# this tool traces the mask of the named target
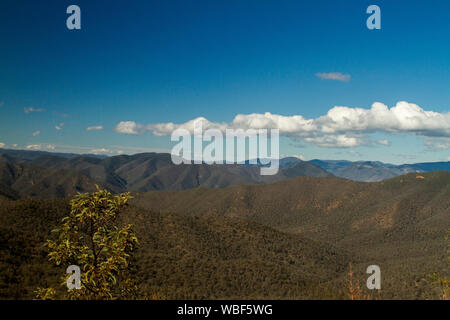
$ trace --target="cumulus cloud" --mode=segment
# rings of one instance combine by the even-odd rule
[[[0,142],[0,148],[4,148],[5,147],[5,143]]]
[[[104,129],[103,126],[90,126],[85,129],[88,131],[102,130]]]
[[[88,153],[97,154],[106,154],[111,153],[113,152],[109,149],[103,148],[95,148],[97,149],[93,149]]]
[[[95,148],[90,150],[89,153],[94,154],[107,154],[114,155],[112,154],[120,155],[124,153],[124,151],[122,150],[114,150],[106,148]]]
[[[27,145],[26,148],[28,150],[41,150],[42,146],[38,144],[34,144],[32,145]]]
[[[175,129],[185,129],[192,133],[195,121],[201,121],[203,130],[212,129],[218,129],[223,131],[227,128],[234,129],[279,129],[281,135],[288,136],[295,139],[299,139],[324,147],[352,147],[372,143],[366,138],[367,134],[376,132],[395,133],[403,133],[433,138],[450,138],[450,113],[440,113],[432,111],[427,111],[415,104],[401,101],[391,108],[379,102],[373,103],[370,109],[335,106],[324,115],[317,118],[308,119],[300,115],[284,116],[267,112],[263,114],[239,114],[229,123],[211,122],[203,117],[196,118],[180,124],[169,122],[143,125],[132,121],[122,121],[114,128],[117,132],[125,134],[143,134],[149,131],[158,136],[170,135]],[[389,141],[381,140],[375,143],[388,145]]]
[[[35,112],[45,112],[45,109],[37,108],[30,107],[28,108],[24,108],[24,113],[27,114]]]
[[[347,82],[350,80],[351,76],[348,74],[343,74],[339,72],[333,72],[329,73],[316,73],[316,77],[326,80],[335,80],[340,81]]]
[[[134,134],[134,135],[146,133],[144,132],[148,130],[144,130],[143,126],[138,124],[133,121],[122,121],[116,126],[115,130],[116,132],[124,134]]]
[[[33,137],[37,136],[41,133],[38,129],[38,131],[34,131],[32,134]]]
[[[31,145],[27,145],[26,148],[28,150],[35,150],[33,151],[42,150],[54,150],[55,148],[55,146],[50,144],[45,145],[37,144],[33,144]]]
[[[354,131],[361,131],[366,132],[373,131],[396,132],[404,132],[427,136],[450,136],[450,113],[439,113],[431,111],[426,111],[417,105],[402,101],[390,109],[385,105],[376,101],[370,109],[356,108],[351,108],[343,106],[337,106],[328,111],[327,115],[314,120],[324,133],[332,133]]]
[[[64,125],[64,123],[60,123],[60,124],[55,126],[55,128],[57,131],[61,130]]]
[[[355,147],[364,144],[363,140],[359,138],[345,135],[329,135],[314,137],[305,137],[304,140],[311,143],[321,147]]]

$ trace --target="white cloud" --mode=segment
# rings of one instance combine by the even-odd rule
[[[50,144],[45,145],[37,144],[33,144],[31,145],[27,145],[26,148],[28,150],[35,150],[33,151],[42,150],[55,150],[55,146]]]
[[[4,148],[5,147],[5,143],[0,142],[0,148]]]
[[[170,148],[166,149],[160,148],[156,148],[138,147],[128,146],[118,145],[115,145],[110,147],[114,149],[112,150],[116,150],[116,153],[121,154],[128,154],[145,153],[149,152],[164,153],[169,153],[171,152]]]
[[[27,145],[26,148],[28,150],[41,150],[42,146],[37,144],[33,145]]]
[[[104,129],[103,126],[91,126],[86,128],[87,131],[102,130]]]
[[[105,148],[94,148],[89,151],[90,154],[101,154],[116,155],[120,155],[124,153],[124,151],[122,150],[111,149]]]
[[[34,137],[39,135],[41,133],[39,130],[34,132],[33,131],[32,136],[34,136]]]
[[[133,121],[122,121],[116,126],[115,130],[116,132],[124,134],[133,134],[135,135],[144,133],[147,130],[143,130],[143,126],[138,124]]]
[[[60,124],[55,126],[55,128],[57,131],[61,130],[64,125],[64,123],[60,123]]]
[[[214,128],[224,131],[225,128],[236,129],[271,129],[278,128],[281,135],[302,139],[308,142],[325,147],[352,147],[371,143],[369,139],[364,139],[366,134],[375,132],[396,133],[403,133],[427,137],[435,139],[444,139],[437,148],[448,148],[448,143],[446,139],[450,139],[450,113],[440,113],[432,111],[427,111],[415,104],[401,101],[391,108],[379,102],[375,102],[370,109],[336,106],[329,110],[326,115],[311,119],[307,119],[300,115],[286,116],[274,114],[267,112],[263,114],[237,114],[231,123],[225,123],[211,122],[205,118],[201,117],[179,124],[170,122],[144,125],[131,121],[120,122],[115,129],[118,133],[131,134],[143,134],[148,131],[157,136],[169,135],[176,129],[186,129],[192,133],[195,120],[201,120],[204,130]],[[384,140],[374,142],[388,146],[390,141]]]
[[[442,150],[446,150],[450,148],[450,137],[427,137],[424,139],[424,143],[430,150],[437,151]]]
[[[109,149],[103,148],[96,148],[98,149],[93,149],[88,153],[97,154],[108,154],[113,152]]]
[[[368,132],[372,131],[397,132],[402,132],[428,136],[450,136],[450,113],[439,113],[431,111],[426,111],[417,105],[402,101],[390,109],[385,105],[376,101],[372,106],[371,109],[353,108],[337,106],[328,111],[327,115],[315,119],[315,123],[320,127],[322,132],[327,133],[347,132],[352,131]]]
[[[381,145],[390,146],[390,141],[386,139],[382,140],[379,140],[375,141],[376,143]]]
[[[157,135],[169,135],[176,129],[182,128],[193,132],[194,120],[201,120],[203,124],[203,129],[215,128],[223,130],[227,128],[256,129],[265,129],[278,128],[281,134],[288,135],[307,136],[313,133],[329,134],[360,133],[365,133],[379,131],[393,133],[409,133],[426,136],[450,136],[450,113],[441,113],[424,110],[417,105],[406,102],[400,102],[390,109],[384,104],[377,102],[372,105],[371,109],[353,108],[342,106],[337,106],[330,109],[326,115],[313,119],[307,119],[300,115],[285,116],[269,113],[260,114],[236,115],[231,123],[215,123],[201,117],[179,124],[169,123],[150,124],[145,126],[131,121],[120,122],[116,128],[117,133],[140,134],[150,131]]]
[[[316,73],[316,77],[326,80],[335,80],[340,81],[347,82],[350,80],[351,76],[348,74],[343,74],[339,72],[332,72],[328,73]]]
[[[291,155],[291,157],[294,157],[299,159],[303,161],[307,161],[306,160],[305,156],[301,155]]]
[[[28,108],[24,108],[24,113],[27,114],[34,112],[45,112],[45,109],[37,108],[30,107]]]
[[[366,143],[358,137],[343,135],[345,134],[340,135],[328,135],[313,137],[305,137],[304,140],[311,143],[321,147],[355,147]]]

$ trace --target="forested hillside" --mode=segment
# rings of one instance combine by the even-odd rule
[[[303,177],[263,186],[240,186],[219,190],[198,189],[179,192],[155,192],[139,194],[135,201],[136,205],[159,211],[195,216],[234,217],[243,218],[275,228],[282,232],[299,235],[319,241],[335,245],[352,253],[354,257],[363,257],[364,265],[379,264],[384,273],[384,289],[385,297],[397,297],[414,298],[421,294],[420,285],[430,272],[447,270],[445,234],[450,227],[450,172],[437,172],[436,173],[412,174],[377,183],[361,183],[335,178],[326,178],[322,179]]]
[[[184,190],[198,187],[219,188],[243,184],[265,184],[300,176],[328,177],[332,175],[316,165],[308,162],[300,161],[281,168],[276,175],[260,175],[260,167],[243,165],[213,165],[201,164],[195,165],[185,164],[177,165],[173,164],[170,154],[146,153],[131,156],[125,155],[110,157],[78,156],[62,156],[43,153],[9,152],[4,154],[0,153],[0,194],[16,194],[14,197],[47,199],[57,197],[62,198],[71,196],[77,192],[93,191],[93,185],[97,184],[113,192],[138,191],[143,192],[155,190]]]
[[[231,166],[173,166],[168,155],[146,154],[105,158],[80,156],[62,157],[46,154],[26,158],[4,153],[0,160],[0,298],[33,298],[36,287],[57,286],[65,268],[56,268],[49,263],[44,243],[50,236],[50,232],[69,211],[69,199],[78,192],[92,192],[97,184],[114,192],[130,190],[135,198],[123,213],[121,223],[134,224],[140,243],[136,258],[136,274],[142,298],[156,296],[169,299],[264,298],[287,299],[348,299],[348,265],[352,262],[356,277],[363,287],[367,277],[365,270],[369,264],[379,265],[382,273],[381,299],[410,299],[439,298],[439,291],[432,286],[429,275],[435,272],[448,274],[446,233],[450,226],[450,172],[412,173],[380,182],[356,182],[331,176],[325,171],[310,163],[288,159],[277,176],[261,178],[258,166],[241,165]],[[151,191],[147,190],[182,190],[178,191]]]
[[[139,287],[143,298],[156,294],[160,297],[168,299],[243,298],[291,298],[302,299],[341,298],[345,295],[341,287],[331,281],[346,272],[350,255],[332,246],[295,235],[285,234],[268,227],[240,219],[206,217],[202,218],[158,213],[142,208],[131,206],[123,214],[123,223],[133,223],[140,242],[136,258]],[[60,287],[60,276],[65,273],[65,268],[53,266],[47,259],[44,243],[61,218],[69,213],[68,201],[62,200],[21,200],[17,201],[1,200],[0,213],[0,252],[2,257],[0,265],[0,299],[16,299],[33,298],[36,287]]]

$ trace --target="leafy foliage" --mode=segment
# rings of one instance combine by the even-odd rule
[[[68,297],[72,299],[104,299],[127,298],[133,297],[136,286],[130,278],[130,259],[138,243],[137,238],[130,224],[120,228],[115,225],[117,215],[127,204],[131,196],[127,193],[113,196],[107,191],[99,189],[91,194],[86,193],[77,195],[71,202],[71,210],[69,216],[63,218],[59,227],[53,230],[56,239],[48,241],[49,255],[49,260],[60,266],[78,265],[81,269],[81,289],[68,290]],[[43,296],[42,291],[37,295],[44,298],[49,296],[49,292],[45,291]],[[69,275],[63,278],[64,286]]]

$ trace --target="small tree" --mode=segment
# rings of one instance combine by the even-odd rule
[[[81,270],[81,289],[68,290],[64,298],[75,299],[127,299],[136,297],[137,286],[132,279],[130,261],[138,243],[138,240],[130,225],[119,228],[116,224],[117,215],[127,204],[131,197],[129,193],[114,195],[105,190],[101,190],[97,185],[97,192],[90,194],[78,194],[71,202],[71,210],[69,216],[63,218],[59,227],[52,231],[55,235],[55,239],[46,241],[49,249],[49,260],[60,266],[78,265]],[[54,297],[55,289],[38,289],[37,296],[42,299]],[[64,287],[70,274],[66,274],[63,278]]]

